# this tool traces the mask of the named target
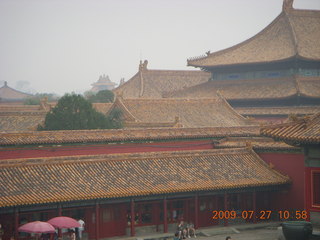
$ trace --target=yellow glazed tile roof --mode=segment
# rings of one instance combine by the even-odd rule
[[[139,71],[130,79],[126,82],[115,89],[113,91],[115,94],[120,95],[124,98],[161,98],[163,94],[167,92],[181,89],[189,87],[208,81],[211,75],[212,74],[205,72],[201,71],[197,71],[169,70],[156,70],[148,69],[146,63],[140,64]]]
[[[320,144],[320,113],[292,121],[287,123],[268,126],[262,127],[260,131],[262,135],[267,136],[284,141],[296,144],[305,143]]]
[[[114,198],[163,194],[185,192],[202,191],[269,186],[276,186],[291,183],[289,178],[272,169],[252,151],[247,149],[221,149],[217,150],[150,153],[116,154],[89,156],[9,160],[0,162],[0,207],[81,200],[105,198]]]
[[[166,98],[158,99],[122,99],[118,98],[114,104],[114,108],[119,108],[122,110],[126,122],[147,123],[172,123],[178,120],[182,127],[232,127],[254,125],[250,120],[246,119],[239,114],[221,97],[218,97],[214,99],[170,99]]]
[[[0,103],[0,132],[24,131],[36,130],[38,125],[44,122],[46,114],[50,109],[50,105],[55,105],[51,103],[45,109],[40,105],[24,105],[20,103]]]
[[[240,114],[245,116],[250,115],[250,116],[257,115],[261,116],[266,115],[288,115],[286,116],[295,115],[312,115],[317,113],[320,112],[320,106],[315,105],[313,106],[309,105],[311,106],[299,106],[279,107],[249,107],[245,108],[241,107],[236,107],[235,110]]]
[[[46,112],[16,112],[6,113],[0,112],[0,132],[24,131],[27,131],[31,130],[35,131],[36,130],[38,125],[43,123],[43,122],[45,118]]]
[[[320,98],[320,77],[305,77],[296,75],[298,76],[275,78],[262,79],[226,80],[213,80],[185,89],[171,92],[164,95],[165,97],[178,98],[205,98],[212,97],[214,93],[218,91],[228,100],[237,100],[278,99],[287,98],[300,95],[303,96],[315,98]]]
[[[299,58],[309,60],[320,60],[320,46],[319,42],[320,36],[320,10],[303,10],[289,9],[291,10],[282,11],[278,17],[263,30],[251,38],[241,43],[229,48],[216,52],[208,54],[210,55],[188,59],[188,65],[192,66],[205,68],[238,64],[264,63],[284,60],[292,58]]]
[[[12,88],[7,85],[7,82],[5,82],[4,86],[0,87],[0,97],[1,101],[6,101],[19,100],[23,100],[29,97],[32,97],[33,95],[21,92],[21,91],[16,90]]]
[[[101,130],[71,130],[49,131],[35,131],[13,132],[8,133],[0,132],[0,146],[13,145],[45,144],[76,143],[110,142],[121,141],[157,140],[178,139],[188,139],[207,138],[231,136],[255,136],[259,135],[259,126],[244,126],[242,127],[219,127],[197,128],[161,128],[139,129],[123,129]]]
[[[43,123],[45,119],[47,112],[57,103],[50,103],[50,107],[43,109],[38,105],[33,105],[11,104],[0,104],[0,132],[25,131],[36,130],[38,125]],[[98,111],[104,114],[106,114],[109,110],[112,107],[113,103],[92,103],[93,107]]]
[[[236,148],[251,147],[256,150],[258,149],[262,149],[262,150],[266,149],[281,150],[298,150],[301,148],[297,148],[287,144],[283,142],[276,141],[271,138],[263,137],[227,137],[218,141],[215,145],[216,148]]]

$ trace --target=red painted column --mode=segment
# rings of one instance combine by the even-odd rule
[[[194,224],[196,230],[199,226],[199,216],[198,218],[199,210],[199,198],[197,193],[194,200],[195,212],[195,222]]]
[[[168,231],[167,215],[167,201],[166,197],[164,197],[163,204],[163,212],[164,210],[163,216],[164,220],[163,218],[164,224],[164,233],[167,233]]]
[[[159,232],[159,219],[160,221],[159,216],[160,216],[159,212],[160,208],[159,210],[159,204],[162,204],[160,203],[156,202],[152,204],[152,221],[154,221],[156,225],[156,232]]]
[[[17,239],[18,239],[18,235],[19,219],[19,209],[17,208],[15,208],[14,221],[15,225],[14,230],[14,238]]]
[[[95,216],[96,214],[95,221],[96,219],[95,224],[95,228],[96,226],[95,230],[96,240],[99,240],[99,233],[100,217],[100,207],[98,202],[96,202],[95,209]]]
[[[59,203],[58,206],[58,216],[62,216],[62,210],[61,203]]]
[[[189,199],[185,200],[185,219],[186,221],[190,221],[189,214],[189,200],[187,200]]]
[[[134,205],[134,201],[135,200],[131,199],[130,207],[131,211],[131,226],[130,224],[131,230],[131,236],[135,236],[135,226],[134,228],[135,220],[135,216]]]
[[[312,176],[311,173],[311,169],[306,167],[304,169],[305,184],[304,189],[304,208],[306,212],[307,210],[307,217],[306,221],[309,221],[310,223],[310,219],[311,197],[310,199],[312,189],[311,180]]]
[[[252,201],[253,199],[253,223],[257,223],[256,212],[257,208],[256,210],[256,191],[254,190],[252,194],[252,199],[253,197]]]
[[[226,192],[224,195],[224,211],[226,212],[228,209],[228,195]],[[228,219],[226,218],[224,218],[224,226],[228,226]]]

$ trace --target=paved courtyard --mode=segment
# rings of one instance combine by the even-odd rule
[[[272,225],[274,226],[267,226],[262,228],[250,229],[233,228],[233,233],[228,233],[220,234],[211,236],[206,237],[204,236],[200,236],[196,239],[201,240],[225,240],[226,237],[229,236],[231,237],[231,240],[285,240],[285,239],[282,233],[282,229],[277,226]],[[310,240],[320,240],[320,228],[318,227],[314,227],[313,234],[317,233],[319,235],[316,237],[311,237]]]
[[[274,228],[268,229],[262,229],[245,230],[239,233],[225,234],[207,237],[199,236],[198,239],[201,240],[225,240],[226,236],[230,236],[233,240],[277,240],[279,235],[279,234],[278,230]]]
[[[227,236],[231,236],[231,240],[286,240],[283,236],[281,227],[279,222],[274,222],[272,223],[249,224],[243,225],[238,225],[230,227],[224,227],[202,228],[197,230],[197,238],[190,238],[190,240],[225,240]],[[168,233],[166,234],[156,234],[148,236],[140,236],[128,238],[117,238],[115,239],[138,240],[155,240],[164,239],[173,240],[173,234]],[[320,231],[320,227],[315,227],[313,233],[317,232],[319,235],[317,238],[314,237],[309,240],[320,240]]]

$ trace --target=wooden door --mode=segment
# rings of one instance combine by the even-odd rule
[[[218,224],[218,221],[212,219],[214,210],[218,210],[218,202],[216,197],[211,196],[209,197],[203,197],[199,198],[199,209],[198,207],[199,213],[199,227],[204,227],[216,225]]]
[[[110,205],[112,204],[108,205],[105,205],[101,206],[100,211],[100,223],[99,227],[100,231],[99,237],[102,238],[117,236],[121,236],[126,234],[126,228],[127,220],[125,208],[125,205],[121,204],[116,204]]]

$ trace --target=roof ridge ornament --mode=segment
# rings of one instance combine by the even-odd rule
[[[283,3],[282,10],[286,12],[292,10],[293,8],[293,1],[295,0],[283,0]]]
[[[148,60],[144,60],[143,64],[141,59],[140,61],[139,67],[139,71],[147,70]]]

